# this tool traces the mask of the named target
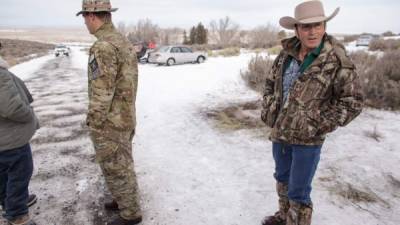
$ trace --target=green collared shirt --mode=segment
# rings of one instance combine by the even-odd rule
[[[301,75],[313,62],[319,55],[324,46],[324,42],[325,38],[323,38],[319,46],[307,54],[300,66],[300,70],[299,71]],[[294,52],[291,52],[290,57],[286,64],[285,65],[285,71],[289,66],[292,60],[296,60],[299,61],[291,54],[294,54]],[[297,49],[300,48],[300,42],[298,42],[295,48]],[[297,53],[298,55],[298,52]]]
[[[304,60],[302,64],[301,63],[300,72],[302,73],[308,68],[319,55],[320,54],[322,49],[324,46],[324,40],[323,38],[319,46],[307,54],[307,55]]]

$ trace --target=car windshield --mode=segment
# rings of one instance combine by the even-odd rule
[[[370,36],[361,36],[360,39],[367,40],[372,39],[372,37]]]
[[[66,48],[66,46],[64,45],[60,45],[56,46],[56,48]]]
[[[168,46],[164,46],[158,49],[160,50],[157,51],[162,52],[167,52],[169,48]]]

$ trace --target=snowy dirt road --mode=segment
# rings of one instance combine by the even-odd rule
[[[274,168],[270,142],[257,132],[250,130],[220,131],[200,112],[225,104],[245,102],[259,98],[257,94],[246,88],[240,77],[240,69],[246,68],[251,55],[243,53],[240,57],[212,58],[205,63],[165,67],[141,64],[137,105],[137,116],[138,124],[134,141],[134,157],[144,215],[144,225],[249,225],[258,224],[265,215],[273,213],[278,206],[272,174]],[[16,72],[33,75],[26,76],[25,80],[36,100],[33,105],[40,119],[42,128],[38,132],[32,142],[35,166],[30,190],[39,196],[39,202],[30,211],[40,225],[103,225],[112,214],[107,214],[101,206],[107,196],[99,168],[94,162],[93,150],[84,125],[87,102],[86,54],[75,47],[70,58],[48,58],[25,68],[14,68]],[[320,165],[315,179],[313,197],[315,206],[313,225],[400,225],[400,180],[398,166],[400,159],[398,137],[400,130],[400,114],[367,109],[354,123],[333,133],[325,144]],[[381,135],[378,140],[368,136],[375,129]],[[357,194],[362,196],[352,201],[352,196]]]

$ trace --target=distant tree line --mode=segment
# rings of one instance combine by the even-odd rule
[[[128,26],[123,22],[118,23],[118,30],[129,39],[132,43],[145,42],[153,42],[159,45],[181,44],[190,45],[207,45],[213,48],[239,47],[262,48],[267,48],[276,45],[278,40],[286,37],[286,33],[280,30],[276,27],[270,24],[259,26],[251,30],[241,30],[239,24],[234,21],[229,17],[225,17],[220,19],[211,21],[207,27],[201,22],[194,26],[189,31],[179,28],[161,28],[149,19],[145,19],[139,20],[136,24],[132,24]]]
[[[197,27],[193,26],[190,31],[189,38],[187,35],[186,31],[184,31],[183,36],[183,44],[187,45],[200,44],[207,44],[208,42],[208,31],[201,22],[196,26]]]

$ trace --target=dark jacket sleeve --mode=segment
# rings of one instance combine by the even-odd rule
[[[0,97],[1,101],[0,114],[1,117],[18,122],[30,122],[33,118],[33,111],[29,104],[30,103],[25,102],[19,91],[17,86],[14,81],[11,74],[7,73],[2,73],[0,79]]]
[[[351,122],[355,118],[361,113],[363,107],[363,103],[364,99],[361,86],[359,77],[355,70],[354,66],[353,68],[342,68],[338,70],[336,78],[333,85],[333,100],[327,110],[321,112],[323,121],[321,121],[321,127],[319,132],[323,134],[330,132],[334,130],[339,126],[344,126]]]

